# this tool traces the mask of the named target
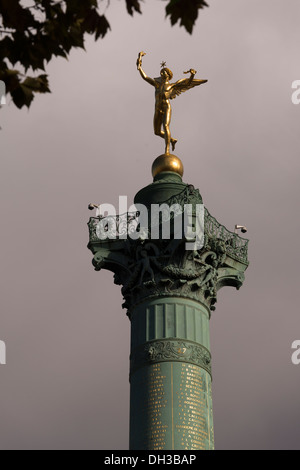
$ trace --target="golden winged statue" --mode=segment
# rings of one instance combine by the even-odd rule
[[[161,66],[160,77],[154,79],[147,76],[142,67],[142,57],[147,54],[144,52],[140,52],[137,61],[137,68],[142,78],[151,85],[155,87],[155,103],[154,126],[154,134],[161,137],[165,140],[165,154],[170,155],[170,145],[172,145],[172,151],[174,151],[177,139],[171,137],[170,129],[171,113],[172,112],[171,107],[170,100],[174,99],[182,93],[196,86],[206,83],[208,80],[202,80],[194,79],[194,77],[197,72],[193,69],[182,73],[190,73],[190,77],[186,79],[180,79],[174,83],[170,83],[173,77],[172,71],[165,66],[165,62],[162,62]]]

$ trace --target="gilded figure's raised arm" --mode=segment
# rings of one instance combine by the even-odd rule
[[[142,57],[147,54],[143,51],[139,53],[137,61],[137,68],[142,78],[150,84],[154,86],[156,86],[156,84],[155,80],[147,76],[142,67]]]

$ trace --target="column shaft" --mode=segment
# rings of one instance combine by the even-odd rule
[[[131,343],[130,376],[131,391],[130,396],[130,449],[135,450],[197,450],[214,448],[211,385],[211,364],[209,338],[209,312],[206,306],[192,300],[176,297],[164,297],[144,302],[131,311]]]

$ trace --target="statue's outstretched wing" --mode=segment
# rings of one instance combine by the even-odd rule
[[[207,80],[191,79],[193,80],[187,79],[182,79],[172,85],[172,87],[170,91],[169,99],[174,99],[182,93],[196,86],[203,84],[207,82]]]

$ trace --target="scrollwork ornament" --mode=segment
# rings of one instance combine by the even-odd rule
[[[157,340],[149,342],[133,351],[131,355],[131,374],[139,368],[149,364],[164,362],[184,362],[196,365],[206,370],[211,375],[211,354],[205,347],[197,343],[187,340],[178,340],[173,338],[169,339]]]

